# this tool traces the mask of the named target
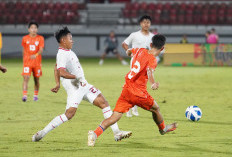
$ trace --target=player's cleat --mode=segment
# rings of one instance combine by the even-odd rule
[[[114,135],[115,141],[120,141],[125,138],[129,138],[132,134],[132,132],[130,131],[119,131],[118,133]]]
[[[163,135],[169,132],[176,130],[177,126],[177,123],[171,123],[173,124],[166,125],[166,126],[163,130],[159,130],[160,134]]]
[[[132,114],[136,116],[140,116],[139,115],[138,111],[137,106],[134,106],[132,109]]]
[[[126,114],[127,117],[132,117],[131,109],[129,109],[129,110]]]
[[[121,63],[123,65],[128,65],[128,63],[124,60],[122,60]]]
[[[23,96],[22,99],[23,102],[26,102],[27,100],[27,96]]]
[[[33,101],[38,101],[38,97],[36,96],[34,96]]]
[[[101,59],[99,62],[99,65],[103,65],[104,61],[104,60]]]
[[[95,142],[97,138],[97,136],[94,131],[90,130],[88,133],[88,146],[94,146],[95,144]]]
[[[32,142],[36,142],[41,140],[45,135],[45,134],[42,129],[41,131],[39,131],[35,134],[32,136]]]

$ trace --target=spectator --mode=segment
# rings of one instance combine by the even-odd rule
[[[209,43],[209,35],[212,33],[209,31],[207,31],[205,35],[206,44],[207,43]]]
[[[158,33],[158,29],[156,28],[151,32],[155,35],[159,34]]]
[[[182,36],[182,40],[181,38],[180,43],[184,44],[188,43],[187,36],[185,34]]]
[[[218,42],[218,35],[216,33],[214,28],[212,28],[211,31],[211,33],[208,38],[208,43],[211,44],[217,44]]]
[[[108,53],[109,54],[111,52],[115,55],[116,55],[119,60],[121,61],[122,65],[128,65],[128,64],[120,55],[117,49],[118,45],[118,41],[116,37],[115,38],[115,34],[114,31],[111,31],[109,36],[106,38],[104,42],[105,46],[105,52],[103,53],[99,62],[99,65],[102,65],[104,61],[104,59]]]

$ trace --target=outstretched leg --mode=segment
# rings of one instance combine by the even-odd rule
[[[170,125],[165,125],[162,114],[161,115],[160,109],[157,103],[154,100],[154,104],[150,110],[152,112],[152,116],[154,121],[157,125],[159,129],[161,135],[163,135],[168,132],[173,131],[177,128],[177,123],[169,124]]]
[[[60,125],[69,120],[75,115],[76,111],[77,108],[71,107],[70,108],[66,110],[65,114],[60,115],[54,118],[43,130],[39,131],[35,134],[33,135],[32,140],[34,142],[39,141],[48,133]]]

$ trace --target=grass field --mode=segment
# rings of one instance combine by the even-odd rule
[[[166,123],[170,123],[175,121],[179,124],[178,128],[175,132],[162,136],[159,133],[156,125],[155,125],[149,112],[139,109],[140,116],[129,118],[125,116],[118,123],[120,128],[124,130],[130,130],[134,133],[131,138],[118,142],[114,141],[112,131],[109,129],[98,139],[95,147],[91,148],[87,147],[87,136],[88,130],[96,128],[103,119],[102,111],[96,107],[83,101],[79,107],[76,116],[70,121],[62,125],[47,135],[42,141],[35,143],[31,142],[32,135],[50,122],[57,115],[64,113],[66,102],[66,94],[63,88],[56,94],[49,91],[54,85],[53,68],[55,60],[43,60],[43,77],[41,77],[41,89],[39,94],[40,100],[37,102],[33,102],[33,79],[30,80],[29,89],[29,101],[25,103],[21,102],[22,90],[22,78],[20,74],[22,70],[22,63],[18,60],[13,60],[3,60],[3,65],[7,66],[8,70],[7,74],[0,74],[0,157],[27,156],[46,156],[53,157],[76,156],[112,156],[136,156],[141,157],[154,156],[158,157],[163,156],[209,156],[211,157],[232,156],[232,79],[232,69],[228,67],[170,67],[158,66],[155,77],[160,83],[160,88],[156,91],[149,90],[149,92],[159,104]],[[98,60],[92,59],[80,59],[84,69],[87,80],[101,90],[113,109],[117,99],[119,97],[124,80],[124,76],[128,71],[129,67],[122,66],[118,61],[111,59],[107,60],[103,66],[98,66]],[[191,105],[199,105],[203,113],[202,119],[198,122],[191,122],[186,119],[184,115],[186,108]]]

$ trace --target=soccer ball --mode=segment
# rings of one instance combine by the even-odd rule
[[[195,121],[199,121],[200,120],[202,116],[202,112],[200,108],[197,106],[189,106],[186,110],[185,115],[188,120]]]

